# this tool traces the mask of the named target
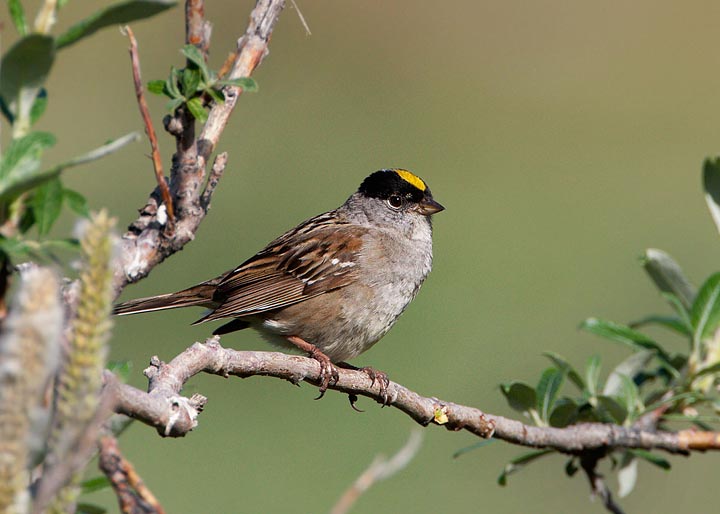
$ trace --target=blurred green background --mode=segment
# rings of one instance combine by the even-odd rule
[[[576,330],[579,322],[590,315],[625,322],[668,309],[638,264],[638,256],[651,245],[673,254],[696,284],[718,268],[719,242],[700,193],[702,158],[720,151],[720,51],[716,34],[720,5],[713,1],[661,1],[611,2],[423,1],[366,2],[298,1],[313,33],[307,36],[293,8],[286,8],[275,31],[269,56],[255,75],[261,92],[243,96],[219,147],[230,154],[228,169],[196,240],[123,295],[123,299],[180,289],[233,267],[299,221],[340,204],[369,172],[383,167],[404,166],[424,177],[447,210],[435,218],[435,267],[418,298],[383,341],[354,363],[374,366],[415,391],[513,417],[497,386],[516,378],[534,383],[548,363],[540,352],[553,349],[581,368],[591,354],[602,354],[606,372],[629,352]],[[414,423],[400,412],[360,399],[363,415],[351,411],[344,396],[332,393],[315,403],[316,389],[265,378],[229,379],[203,375],[190,381],[185,393],[200,392],[211,399],[197,429],[184,439],[166,440],[137,423],[122,437],[121,446],[168,512],[319,513],[327,511],[378,453],[391,454],[405,442]],[[590,504],[584,476],[565,477],[563,457],[550,457],[511,477],[505,489],[495,483],[503,464],[524,450],[500,442],[453,460],[453,451],[477,441],[472,435],[429,426],[421,452],[405,471],[364,494],[353,512],[424,513],[451,512],[604,512],[599,503]],[[126,38],[111,28],[59,54],[49,82],[50,105],[38,128],[59,132],[59,141],[49,158],[56,163],[141,126],[132,88]],[[674,457],[670,474],[641,462],[638,488],[622,502],[628,512],[677,512],[703,508],[716,500],[717,455],[695,455],[690,459]],[[124,227],[132,220],[154,184],[145,141],[100,162],[65,174],[68,185],[88,195],[92,208],[107,206]],[[154,353],[167,360],[210,332],[211,326],[188,326],[201,312],[180,311],[117,319],[111,357],[134,362],[132,383],[144,388],[143,368]],[[171,64],[182,66],[183,11],[181,7],[133,26],[139,41],[144,80],[165,78]],[[211,63],[217,69],[245,27],[252,1],[207,1],[207,16],[214,24]],[[60,12],[59,31],[108,2],[72,1]],[[269,349],[254,333],[246,332],[223,337],[223,345],[241,349]],[[87,498],[117,510],[113,496],[105,491]],[[156,127],[160,127],[165,101],[151,97]],[[174,142],[163,134],[160,144],[168,166]],[[67,215],[55,235],[68,234],[74,221]],[[25,2],[29,13],[39,2]]]

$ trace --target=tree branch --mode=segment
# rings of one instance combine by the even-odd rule
[[[359,498],[373,485],[394,475],[406,467],[419,451],[422,443],[422,432],[418,429],[414,429],[407,443],[394,455],[389,459],[382,455],[378,455],[369,466],[344,493],[332,509],[330,514],[345,514],[350,511]]]
[[[127,25],[124,30],[128,37],[130,42],[130,52],[133,76],[133,80],[137,101],[146,131],[151,147],[152,161],[156,179],[170,222],[174,222],[174,212],[172,198],[163,171],[163,167],[158,145],[157,136],[152,121],[147,103],[145,99],[143,86],[140,73],[140,67],[137,41],[131,28]]]
[[[606,510],[615,514],[624,514],[624,512],[614,500],[611,491],[607,486],[602,475],[597,472],[597,463],[603,454],[591,454],[581,459],[581,465],[589,481],[593,495],[600,498]]]
[[[125,459],[121,453],[116,438],[105,434],[99,441],[99,467],[108,478],[117,496],[122,514],[165,514],[165,511],[156,498],[146,486],[130,462]]]
[[[202,343],[196,343],[166,364],[154,356],[145,373],[149,380],[148,393],[120,383],[108,372],[105,376],[105,391],[114,397],[116,412],[130,416],[156,428],[161,435],[175,437],[184,436],[197,425],[197,418],[207,399],[197,394],[188,399],[179,395],[184,384],[195,374],[204,373],[245,378],[256,375],[280,378],[297,384],[304,380],[319,387],[320,368],[317,361],[305,357],[274,352],[238,351],[221,347],[217,336]],[[395,382],[390,382],[388,389],[390,405],[405,413],[422,426],[433,424],[455,431],[466,430],[483,438],[494,437],[516,445],[538,448],[550,448],[564,453],[576,455],[599,451],[605,452],[620,448],[659,449],[676,454],[687,454],[693,450],[720,450],[720,433],[685,430],[677,432],[645,430],[640,428],[598,423],[584,423],[563,428],[529,426],[519,421],[485,413],[478,409],[421,395]],[[339,368],[339,379],[330,389],[352,395],[361,395],[376,400],[379,404],[383,401],[378,384],[373,384],[366,373]]]
[[[195,137],[195,119],[181,107],[174,116],[166,116],[164,128],[176,138],[176,149],[170,174],[170,189],[174,204],[175,224],[168,224],[162,216],[158,216],[161,194],[158,188],[153,191],[138,217],[123,236],[119,262],[114,279],[115,287],[118,294],[127,284],[136,282],[148,275],[152,269],[166,258],[181,249],[192,239],[208,210],[211,193],[222,173],[226,157],[221,158],[221,164],[216,162],[209,184],[205,184],[207,162],[215,149],[242,89],[228,86],[225,90],[225,102],[211,106],[208,120],[199,138]],[[238,48],[229,78],[249,77],[268,52],[269,40],[278,17],[284,6],[284,0],[258,0],[250,16],[250,22],[244,36],[238,40]],[[186,40],[205,51],[209,45],[210,28],[203,16],[203,2],[199,0],[188,0],[186,4]]]

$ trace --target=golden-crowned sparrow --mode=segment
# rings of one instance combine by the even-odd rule
[[[257,329],[272,343],[302,349],[321,364],[321,395],[339,374],[333,363],[343,364],[371,347],[388,331],[416,294],[432,267],[432,238],[431,215],[443,210],[423,180],[405,169],[385,169],[373,173],[364,180],[358,190],[340,207],[307,220],[270,243],[262,250],[239,266],[215,278],[178,292],[129,301],[116,305],[114,312],[121,315],[190,306],[204,306],[211,310],[195,323],[227,318],[233,320],[215,330],[213,334],[222,334],[250,327]],[[382,398],[387,402],[387,376],[370,368],[364,368],[373,380],[380,376]]]

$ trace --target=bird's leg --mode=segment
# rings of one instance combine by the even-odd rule
[[[388,393],[388,389],[390,382],[387,374],[372,367],[365,367],[359,368],[346,362],[341,362],[337,365],[342,368],[347,369],[364,372],[371,380],[371,387],[373,387],[377,381],[379,385],[379,394],[381,398],[381,402],[382,406],[390,405],[390,398]],[[354,404],[351,400],[354,409],[355,408]]]
[[[309,356],[318,362],[320,366],[320,384],[319,395],[316,399],[322,398],[327,390],[331,382],[335,385],[339,379],[339,373],[336,366],[332,362],[329,357],[322,352],[319,348],[297,336],[287,336],[286,339],[292,344],[301,350],[307,352]]]

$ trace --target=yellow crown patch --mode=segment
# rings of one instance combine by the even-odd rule
[[[412,185],[421,191],[426,191],[427,187],[423,180],[411,172],[407,170],[401,169],[396,169],[395,172],[399,176],[404,180]]]

